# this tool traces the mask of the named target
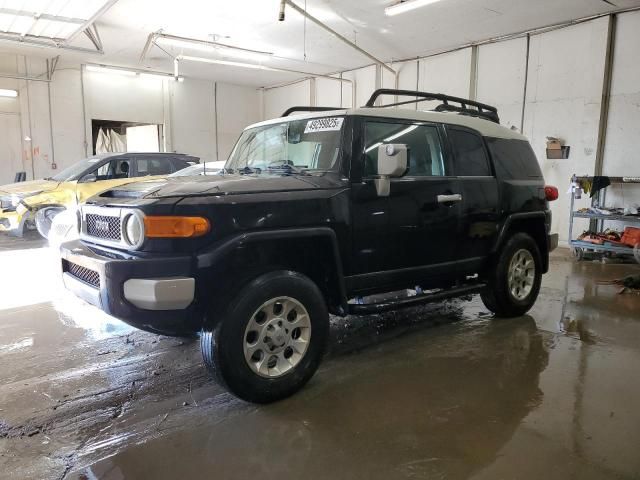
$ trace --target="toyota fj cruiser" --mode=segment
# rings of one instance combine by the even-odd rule
[[[548,271],[549,253],[557,244],[557,235],[550,234],[551,216],[547,201],[557,199],[557,189],[546,186],[534,153],[525,137],[500,125],[495,107],[441,94],[386,89],[375,91],[365,108],[343,110],[318,107],[293,107],[280,118],[252,125],[243,132],[220,175],[176,178],[116,187],[90,199],[81,209],[81,240],[64,244],[61,249],[64,284],[78,296],[128,323],[148,331],[175,335],[199,332],[204,363],[239,397],[254,402],[269,402],[291,395],[308,381],[320,363],[329,334],[329,315],[366,314],[476,293],[496,316],[520,316],[529,310],[538,296],[542,274]],[[435,112],[384,108],[420,101],[438,101]],[[374,294],[407,291],[378,300],[366,301]],[[378,105],[383,95],[396,97],[391,104]]]

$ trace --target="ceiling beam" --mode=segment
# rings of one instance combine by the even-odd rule
[[[393,74],[396,75],[396,71],[384,62],[360,47],[315,17],[310,14],[304,9],[295,4],[292,0],[283,0],[283,2],[308,19],[334,36],[356,50]],[[282,8],[281,9],[279,18],[284,19],[284,12]]]
[[[27,17],[32,18],[36,20],[39,19],[59,22],[77,24],[82,25],[86,20],[78,18],[67,17],[54,15],[43,13],[39,13],[28,11],[18,10],[6,8],[0,8],[0,14],[4,14],[23,17]]]
[[[108,0],[103,6],[88,19],[83,22],[74,33],[73,33],[68,37],[67,42],[71,42],[80,34],[89,27],[116,3],[119,0]]]

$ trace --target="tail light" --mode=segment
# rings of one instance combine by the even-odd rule
[[[544,187],[545,197],[547,201],[554,201],[558,199],[559,195],[558,188],[554,186],[550,186],[548,185]]]

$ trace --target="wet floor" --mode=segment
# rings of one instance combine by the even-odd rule
[[[332,320],[330,352],[316,375],[301,393],[278,403],[260,407],[237,400],[209,378],[201,364],[197,340],[163,337],[137,331],[68,295],[59,287],[54,254],[35,239],[16,244],[0,239],[0,478],[85,479],[193,478],[420,479],[640,479],[640,383],[640,295],[618,293],[618,287],[596,284],[598,279],[617,278],[640,270],[637,265],[604,265],[592,262],[574,263],[562,250],[554,256],[537,304],[527,317],[494,321],[476,297],[376,316]]]

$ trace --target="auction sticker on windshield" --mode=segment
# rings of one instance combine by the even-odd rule
[[[322,118],[310,120],[307,123],[305,128],[304,133],[310,133],[328,131],[338,131],[341,129],[344,118],[340,117],[334,117],[330,118]]]

